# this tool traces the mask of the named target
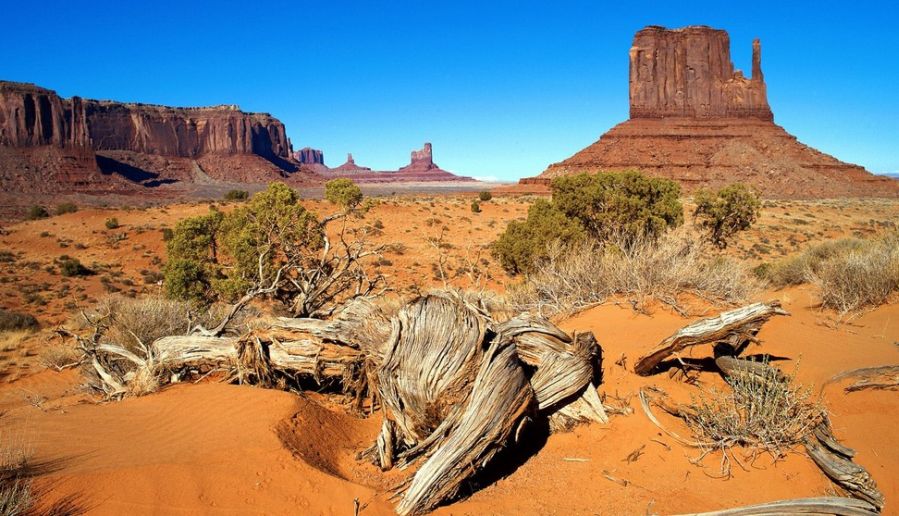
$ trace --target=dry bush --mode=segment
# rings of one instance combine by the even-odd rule
[[[731,304],[744,301],[758,286],[747,267],[735,260],[716,254],[690,228],[680,228],[656,238],[645,237],[635,240],[631,235],[627,239],[627,245],[622,245],[616,237],[605,243],[580,243],[570,246],[553,245],[547,260],[521,284],[510,288],[510,301],[521,309],[533,309],[544,315],[565,315],[602,302],[613,294],[626,295],[638,300],[648,296],[676,306],[677,295],[688,292],[713,302]]]
[[[64,496],[50,503],[42,503],[41,499],[48,495],[49,489],[36,487],[33,481],[37,478],[58,469],[61,465],[59,461],[30,461],[21,446],[14,446],[4,436],[0,453],[0,516],[25,516],[29,515],[66,516],[85,513],[86,509],[78,495]]]
[[[170,300],[157,296],[137,299],[114,295],[103,299],[96,310],[97,314],[108,316],[108,326],[101,341],[119,345],[133,351],[138,350],[141,343],[148,345],[160,337],[171,335],[186,334],[189,329],[189,323],[192,312],[192,306],[186,302]]]
[[[776,288],[807,283],[826,261],[851,251],[863,248],[867,244],[864,240],[853,238],[845,238],[821,243],[807,249],[798,255],[770,264],[760,270],[760,276],[767,280],[770,285]]]
[[[811,391],[793,383],[795,375],[787,376],[772,367],[764,367],[764,375],[743,372],[728,376],[729,389],[723,390],[713,389],[703,390],[682,413],[687,424],[710,451],[717,449],[724,451],[733,446],[744,446],[771,453],[779,458],[789,447],[798,443],[826,417],[826,410],[820,402],[811,399]]]
[[[867,243],[863,246],[838,255],[824,262],[810,277],[820,291],[822,305],[846,313],[868,306],[876,306],[886,302],[890,295],[899,289],[899,233],[880,240]]]
[[[761,276],[776,288],[810,282],[814,283],[819,289],[823,306],[846,313],[868,306],[874,306],[884,303],[892,293],[899,289],[899,233],[894,232],[872,240],[849,238],[825,242],[809,248],[799,255],[771,265],[761,271]]]
[[[0,309],[0,331],[26,330],[38,328],[39,324],[35,317],[29,314],[22,313]]]
[[[39,352],[41,361],[45,367],[59,371],[77,365],[81,359],[81,354],[78,349],[73,346],[71,342],[59,341],[48,342]]]

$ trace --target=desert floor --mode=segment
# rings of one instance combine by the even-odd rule
[[[159,293],[158,274],[166,253],[161,231],[186,216],[207,212],[208,201],[137,209],[85,208],[75,213],[6,225],[0,238],[0,307],[36,315],[44,327],[40,332],[0,335],[0,435],[40,459],[62,459],[61,468],[45,479],[52,496],[79,495],[92,514],[352,514],[355,499],[364,514],[393,514],[389,489],[401,478],[354,459],[377,435],[380,417],[360,418],[347,413],[336,398],[315,392],[303,395],[207,381],[172,386],[143,397],[101,403],[85,391],[79,371],[47,369],[46,356],[65,344],[52,331],[107,295],[145,296]],[[706,511],[785,498],[834,494],[834,486],[800,450],[777,460],[764,453],[751,459],[743,449],[734,452],[744,466],[734,466],[732,479],[719,478],[722,455],[714,452],[697,461],[701,451],[682,446],[656,428],[641,411],[635,393],[648,386],[659,386],[680,401],[688,401],[698,388],[664,374],[641,378],[629,370],[638,356],[687,323],[722,309],[688,298],[688,317],[651,301],[638,313],[628,303],[611,301],[558,322],[564,330],[593,331],[604,351],[604,376],[599,391],[607,403],[632,413],[613,416],[608,425],[591,424],[549,435],[536,429],[500,456],[479,487],[435,512],[439,514],[660,514]],[[848,318],[819,307],[813,285],[756,293],[758,300],[780,299],[790,316],[773,318],[759,333],[760,341],[748,353],[764,353],[815,393],[821,391],[838,439],[858,452],[855,461],[868,469],[887,499],[886,513],[899,514],[894,504],[899,496],[899,397],[895,391],[844,392],[845,383],[824,384],[837,373],[861,367],[899,364],[899,305],[896,301]],[[471,213],[473,194],[386,196],[359,222],[377,228],[376,240],[393,247],[375,266],[388,276],[398,296],[447,285],[462,287],[480,286],[500,292],[511,282],[486,249],[510,220],[525,216],[532,196],[502,196],[481,204],[482,213]],[[766,201],[760,221],[725,251],[756,265],[796,253],[812,243],[843,236],[875,234],[899,221],[899,202],[871,200]],[[62,278],[55,263],[64,255],[75,257],[98,273],[84,278]],[[717,373],[701,372],[697,381],[705,388],[723,385]],[[678,419],[657,414],[670,431],[690,435]],[[334,210],[326,201],[309,200],[306,205],[321,215]],[[686,356],[707,357],[711,350],[697,346]],[[481,278],[470,273],[472,263],[487,271]],[[115,217],[121,227],[107,230],[105,220]]]

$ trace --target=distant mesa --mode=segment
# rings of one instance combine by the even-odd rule
[[[6,191],[48,193],[72,190],[86,192],[118,191],[177,182],[227,181],[232,182],[263,182],[290,176],[299,170],[290,155],[292,149],[283,124],[267,113],[245,113],[233,105],[192,108],[178,108],[156,105],[60,97],[53,91],[30,84],[0,81],[0,183]]]
[[[752,42],[752,75],[748,78],[731,63],[729,37],[726,31],[703,26],[691,26],[679,29],[650,26],[637,32],[629,53],[630,63],[629,83],[630,119],[609,130],[598,141],[565,160],[551,165],[539,177],[521,179],[523,185],[547,185],[553,177],[569,174],[607,170],[638,169],[650,175],[675,179],[688,191],[700,187],[719,187],[736,181],[751,184],[767,197],[808,198],[857,196],[899,196],[897,182],[870,173],[860,166],[846,163],[803,144],[775,123],[767,98],[767,88],[762,70],[760,40]]]
[[[351,155],[346,163],[332,170],[325,165],[322,151],[307,147],[294,152],[283,123],[267,113],[246,113],[234,105],[182,108],[146,104],[59,97],[54,91],[31,84],[0,81],[0,186],[6,192],[41,193],[75,192],[92,193],[118,192],[127,193],[172,183],[192,184],[218,182],[257,183],[284,180],[296,185],[319,184],[331,177],[347,175],[362,181],[453,181],[464,179],[436,167],[431,160],[431,144],[413,154],[412,164],[398,171],[378,172],[356,165]]]

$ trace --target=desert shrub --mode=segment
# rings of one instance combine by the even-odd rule
[[[107,218],[104,223],[105,227],[110,230],[119,228],[120,226],[119,222],[118,222],[117,218],[113,217],[111,218]]]
[[[699,190],[694,197],[696,204],[694,213],[695,223],[706,231],[708,240],[720,248],[725,248],[736,233],[748,229],[757,219],[760,213],[761,203],[757,194],[745,185],[740,183],[734,183],[715,192],[707,190]]]
[[[137,299],[127,298],[120,295],[111,295],[101,301],[95,312],[107,316],[108,326],[100,342],[115,344],[133,351],[141,349],[140,343],[147,345],[164,336],[186,334],[191,315],[195,311],[190,303],[153,296]]]
[[[374,284],[381,281],[380,276],[366,276],[358,260],[377,253],[365,246],[364,234],[352,233],[344,224],[339,240],[322,255],[321,251],[327,238],[325,226],[334,220],[345,220],[359,203],[352,191],[358,187],[331,189],[332,198],[346,209],[321,221],[314,214],[303,207],[298,193],[282,183],[272,183],[267,190],[257,193],[245,204],[227,215],[215,210],[208,215],[181,220],[167,244],[169,259],[164,271],[166,291],[171,298],[207,302],[218,300],[247,302],[247,296],[268,295],[289,306],[297,316],[309,316],[322,310],[340,294],[365,295]]]
[[[769,451],[780,456],[788,448],[798,443],[824,419],[826,412],[822,405],[811,399],[811,391],[793,383],[794,376],[786,376],[773,367],[765,367],[765,374],[737,373],[727,377],[728,389],[705,389],[689,404],[684,412],[685,420],[700,441],[712,448],[725,450],[733,446],[744,446]]]
[[[899,234],[892,233],[873,239],[845,238],[821,243],[808,248],[798,255],[757,268],[757,273],[772,286],[777,288],[811,282],[817,286],[823,306],[835,309],[844,313],[884,303],[894,291],[899,290]]]
[[[73,203],[62,203],[56,206],[56,215],[61,215],[69,213],[74,213],[78,211],[78,207]]]
[[[329,181],[325,183],[325,197],[328,201],[348,209],[354,208],[359,205],[363,198],[362,190],[351,180],[347,178],[337,178]]]
[[[832,308],[842,313],[854,311],[867,306],[877,306],[887,301],[891,294],[899,289],[899,234],[894,234],[878,240],[866,242],[863,246],[845,251],[824,260],[810,272],[810,277],[819,290],[822,306]]]
[[[225,200],[230,201],[241,200],[245,200],[249,198],[249,192],[244,190],[235,189],[227,192],[223,196]]]
[[[547,258],[539,262],[523,282],[509,288],[509,300],[521,310],[533,310],[547,316],[566,315],[602,302],[612,295],[624,295],[638,303],[648,296],[676,306],[678,294],[688,292],[713,302],[731,304],[745,301],[758,287],[747,265],[727,257],[709,255],[707,248],[694,232],[682,228],[656,238],[645,236],[635,239],[630,235],[601,242],[594,240],[582,240],[566,245],[555,243],[548,248]]]
[[[50,216],[49,212],[44,206],[35,205],[30,207],[27,215],[28,220],[36,220],[46,218]]]
[[[78,259],[64,255],[57,260],[57,262],[61,274],[66,277],[75,277],[88,276],[94,274],[91,270],[82,264]]]
[[[566,245],[578,240],[590,239],[600,243],[613,237],[620,246],[629,246],[631,241],[641,241],[657,237],[669,228],[683,224],[683,210],[679,200],[680,189],[676,182],[663,179],[648,178],[637,172],[630,171],[617,173],[583,174],[555,178],[552,183],[552,201],[538,200],[529,208],[527,221],[512,221],[493,246],[493,253],[503,267],[512,274],[529,272],[548,256],[547,248],[557,240]]]
[[[470,208],[473,214],[474,213],[480,213],[481,211],[480,202],[477,200],[475,200],[471,202]]]
[[[38,327],[38,322],[35,317],[29,314],[0,309],[0,331],[10,331],[34,329]]]
[[[680,189],[678,183],[672,180],[647,177],[636,171],[610,173],[585,174],[557,177],[552,182],[552,203],[562,213],[568,217],[579,221],[590,235],[601,240],[614,236],[618,239],[631,237],[656,236],[668,229],[683,224],[683,209],[679,199]]]
[[[549,256],[548,246],[555,242],[566,245],[582,240],[587,236],[579,220],[567,217],[550,202],[540,198],[530,207],[525,221],[512,221],[492,246],[492,252],[503,268],[512,273],[529,272]]]
[[[167,242],[172,239],[174,235],[174,231],[170,228],[163,228],[161,231],[163,241]]]
[[[479,195],[478,196],[479,200],[484,202],[489,201],[492,199],[492,193],[488,191],[482,191],[477,194]]]

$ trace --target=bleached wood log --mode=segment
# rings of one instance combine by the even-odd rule
[[[399,515],[419,514],[431,509],[445,499],[455,494],[462,482],[473,474],[503,448],[521,418],[531,406],[534,396],[523,370],[520,366],[513,344],[495,341],[486,353],[473,385],[470,401],[460,415],[457,427],[439,444],[436,450],[415,474],[396,509]]]
[[[789,315],[781,307],[778,300],[766,303],[756,303],[722,313],[717,316],[701,319],[682,328],[667,338],[636,362],[634,369],[635,373],[645,376],[653,373],[658,365],[669,356],[691,346],[709,343],[726,342],[737,350],[744,344],[753,339],[763,324],[774,315]]]
[[[739,516],[782,515],[827,514],[846,516],[873,516],[880,514],[873,505],[861,500],[845,497],[816,497],[812,498],[803,498],[763,503],[736,508],[709,512],[685,514],[680,516]]]

